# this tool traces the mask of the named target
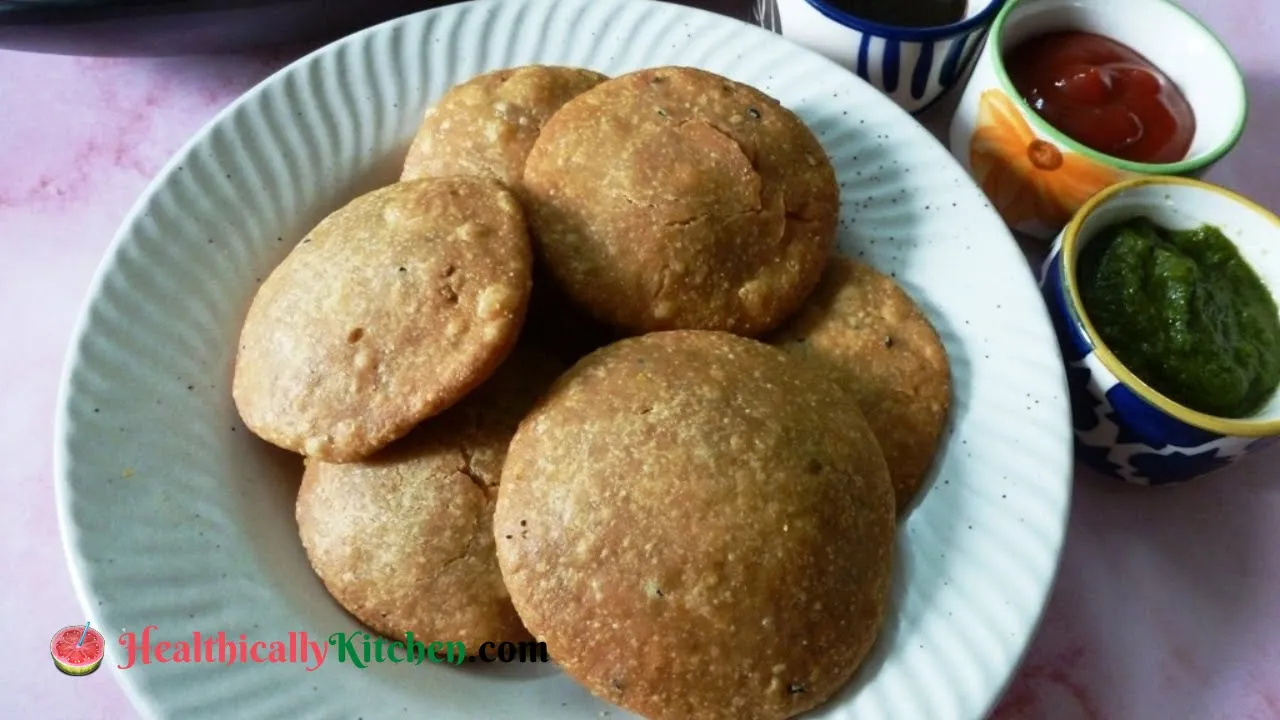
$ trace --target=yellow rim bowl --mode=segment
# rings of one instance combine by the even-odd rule
[[[1187,425],[1226,436],[1249,437],[1265,437],[1280,434],[1280,419],[1240,419],[1224,418],[1200,412],[1179,404],[1157,391],[1130,371],[1111,351],[1101,339],[1084,309],[1076,279],[1076,263],[1082,227],[1096,209],[1111,199],[1132,189],[1152,185],[1166,185],[1192,187],[1219,195],[1270,221],[1280,234],[1280,217],[1249,199],[1219,186],[1189,178],[1165,176],[1148,176],[1117,183],[1099,192],[1084,204],[1064,229],[1060,252],[1063,265],[1063,282],[1069,298],[1069,310],[1081,324],[1096,355],[1102,363],[1117,379],[1145,401]],[[1268,286],[1274,296],[1277,289]]]

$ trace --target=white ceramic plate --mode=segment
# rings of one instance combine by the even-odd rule
[[[953,419],[932,487],[901,532],[892,609],[877,647],[850,687],[817,715],[830,718],[977,719],[990,710],[1030,639],[1055,574],[1069,503],[1071,433],[1064,377],[1051,327],[1027,265],[1001,221],[947,151],[895,105],[848,72],[759,28],[680,6],[624,0],[514,0],[454,5],[374,27],[314,53],[271,77],[223,112],[165,167],[125,222],[95,280],[68,362],[57,425],[56,470],[60,516],[70,565],[90,620],[108,636],[109,665],[127,662],[115,634],[155,625],[152,641],[190,639],[193,629],[270,642],[303,631],[320,638],[359,627],[329,598],[310,570],[296,535],[292,509],[301,463],[256,441],[239,422],[228,390],[234,347],[254,289],[309,227],[357,194],[392,180],[425,107],[452,85],[485,70],[534,62],[586,65],[611,74],[654,65],[685,64],[722,73],[770,92],[806,119],[833,158],[843,191],[842,249],[894,274],[925,307],[950,350],[956,392]],[[551,666],[339,665],[332,657],[315,673],[292,664],[154,664],[117,672],[136,705],[148,716],[215,718],[597,718],[602,711],[626,716],[594,700]]]

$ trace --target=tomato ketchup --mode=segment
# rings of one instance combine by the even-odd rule
[[[1096,151],[1133,162],[1165,164],[1185,160],[1195,133],[1196,122],[1193,110],[1180,89],[1158,68],[1129,46],[1095,34],[1074,31],[1053,33],[1033,38],[1015,47],[1004,60],[1015,89],[1042,118],[1067,136]]]

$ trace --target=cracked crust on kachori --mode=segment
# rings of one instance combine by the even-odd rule
[[[532,65],[486,73],[453,87],[427,112],[406,157],[401,179],[471,175],[491,177],[517,190],[523,175],[526,158],[545,122],[570,99],[606,80],[606,76],[591,70],[573,67]]]
[[[515,345],[523,324],[531,291],[532,253],[522,210],[513,194],[494,180],[450,178],[398,183],[360,196],[326,218],[304,238],[259,287],[241,332],[233,383],[233,400],[250,431],[278,446],[328,462],[348,462],[365,457],[405,434],[421,421],[448,408],[489,377]]]
[[[573,98],[545,124],[526,161],[523,190],[539,256],[570,299],[600,321],[630,333],[675,329],[723,330],[753,337],[771,329],[796,310],[817,282],[834,243],[839,204],[835,173],[821,145],[799,117],[759,90],[706,71],[667,66],[635,72],[605,82]]]
[[[799,312],[769,339],[786,352],[821,362],[853,390],[887,460],[900,514],[908,509],[921,488],[934,461],[951,402],[951,380],[948,356],[940,337],[918,305],[893,279],[856,260],[839,256],[831,260],[819,285]]]
[[[895,533],[894,502],[884,459],[853,398],[817,368],[765,344],[723,332],[670,331],[623,340],[588,355],[558,380],[523,422],[510,444],[494,520],[499,566],[520,616],[565,672],[603,699],[651,719],[774,720],[793,716],[824,703],[850,679],[878,635],[886,611]]]
[[[356,463],[330,464],[309,459],[297,500],[296,514],[300,535],[312,566],[336,601],[362,622],[383,635],[402,640],[408,630],[425,643],[437,640],[460,641],[473,651],[486,642],[522,641],[530,638],[511,603],[497,567],[491,518],[507,446],[523,415],[565,366],[530,348],[520,346],[492,378],[461,403],[370,458]]]

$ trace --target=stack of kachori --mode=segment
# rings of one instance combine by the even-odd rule
[[[262,439],[306,457],[295,515],[313,570],[336,601],[378,634],[479,645],[537,638],[563,670],[598,697],[651,718],[789,718],[825,703],[847,683],[876,642],[888,605],[896,521],[915,503],[933,464],[951,400],[946,350],[924,312],[895,281],[862,262],[833,255],[840,204],[836,176],[822,146],[798,116],[759,90],[706,71],[682,67],[651,68],[611,78],[581,67],[528,66],[487,73],[450,89],[425,114],[397,182],[349,201],[308,233],[260,287],[246,317],[235,364],[234,399],[245,425]]]

